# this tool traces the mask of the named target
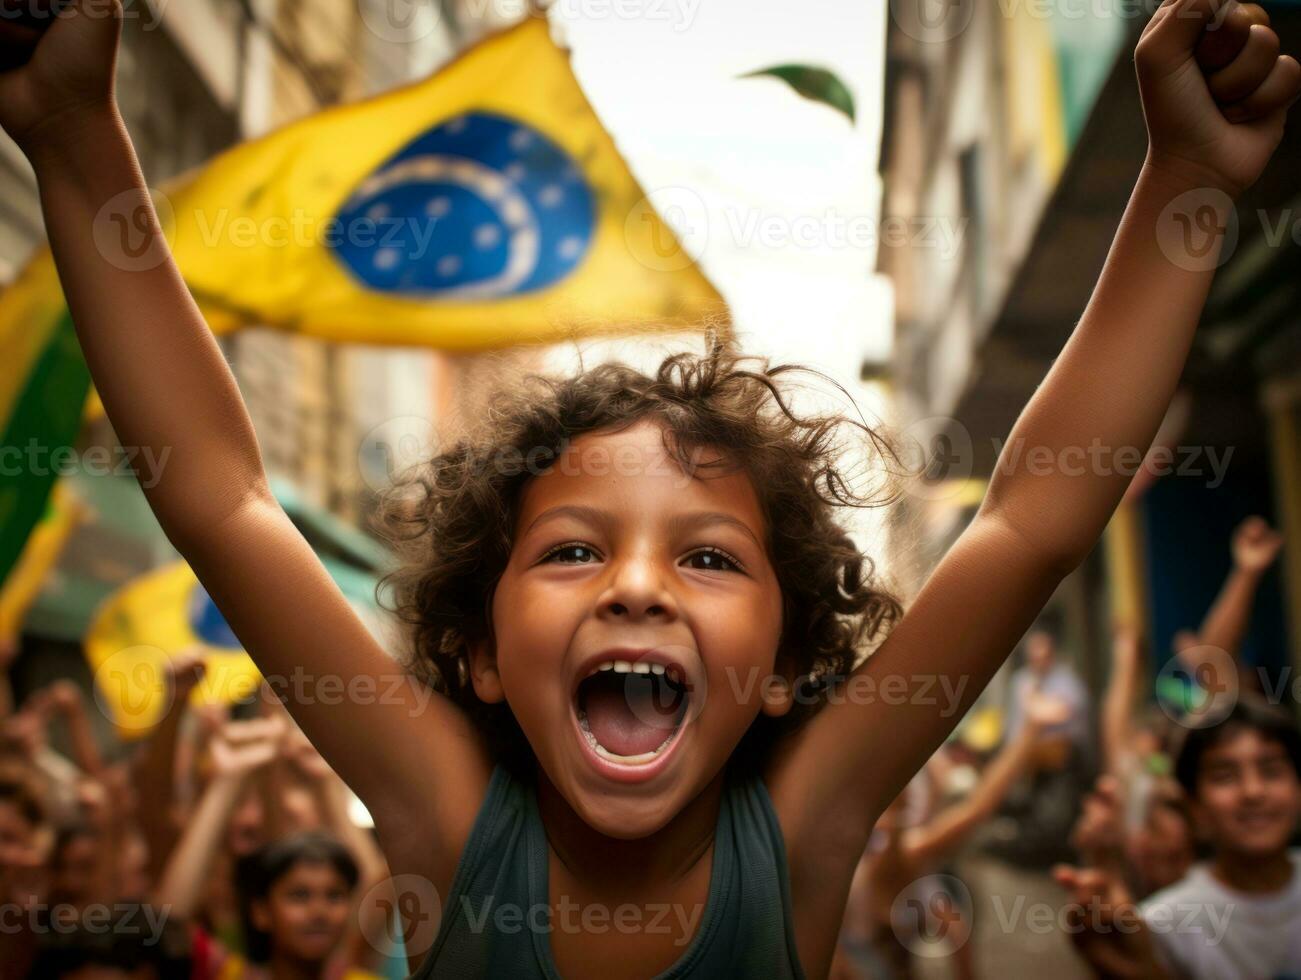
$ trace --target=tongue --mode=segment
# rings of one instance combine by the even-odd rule
[[[668,738],[673,728],[672,717],[665,717],[662,707],[659,711],[649,697],[640,697],[635,689],[641,685],[628,685],[628,689],[595,684],[585,698],[585,709],[590,730],[598,742],[609,752],[624,756],[633,756],[653,751]]]

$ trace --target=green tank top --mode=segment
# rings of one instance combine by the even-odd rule
[[[456,870],[437,936],[414,980],[476,977],[561,980],[550,951],[550,930],[601,924],[609,931],[620,922],[687,933],[679,917],[667,909],[658,924],[654,907],[633,906],[640,918],[619,920],[617,907],[604,920],[586,919],[573,905],[567,919],[556,921],[548,904],[549,849],[532,784],[523,783],[499,764],[493,772],[486,795]],[[718,818],[707,901],[697,928],[681,957],[655,980],[711,980],[718,977],[752,977],[767,980],[804,980],[795,945],[784,840],[768,792],[759,776],[742,777],[728,772]]]

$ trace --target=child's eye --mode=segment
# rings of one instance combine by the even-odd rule
[[[547,562],[558,556],[566,553],[577,556],[575,560],[560,562],[564,564],[586,564],[596,559],[596,554],[593,549],[579,542],[571,542],[558,545],[549,550],[540,561]]]
[[[737,571],[741,569],[740,563],[725,552],[720,549],[711,547],[694,552],[688,557],[687,561],[694,561],[703,559],[707,560],[707,564],[694,566],[702,570]]]
[[[1274,760],[1260,764],[1260,771],[1262,776],[1267,779],[1277,779],[1287,774],[1291,767],[1289,762]]]

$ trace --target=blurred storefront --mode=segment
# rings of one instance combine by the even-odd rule
[[[956,229],[957,250],[935,248],[936,236],[912,235],[906,244],[881,250],[878,269],[892,278],[897,290],[895,381],[901,418],[924,443],[947,446],[934,491],[908,499],[896,537],[912,555],[914,587],[971,518],[1016,415],[1041,381],[1086,305],[1145,153],[1146,139],[1131,52],[1145,21],[1132,4],[948,4],[953,19],[924,24],[890,20],[888,48],[883,220]],[[1282,571],[1266,578],[1245,649],[1246,660],[1276,669],[1301,664],[1301,426],[1301,335],[1296,312],[1301,279],[1301,129],[1293,125],[1266,176],[1240,201],[1237,241],[1219,270],[1171,424],[1179,467],[1118,514],[1103,544],[1053,597],[1064,644],[1096,689],[1105,678],[1110,619],[1129,614],[1146,627],[1157,667],[1167,659],[1174,631],[1197,626],[1229,569],[1231,529],[1247,514],[1262,513],[1289,534]],[[1301,49],[1301,4],[1266,4],[1287,51]]]

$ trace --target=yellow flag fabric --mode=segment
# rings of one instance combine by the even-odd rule
[[[85,511],[85,507],[63,481],[55,485],[45,514],[29,536],[13,570],[0,587],[0,641],[16,641],[25,617]]]
[[[656,213],[582,93],[565,52],[552,41],[545,18],[532,17],[480,42],[428,79],[362,102],[330,109],[216,157],[194,180],[159,201],[160,216],[184,276],[219,331],[247,320],[339,341],[423,345],[462,350],[558,340],[581,334],[682,328],[727,315],[723,301]]]
[[[138,577],[105,600],[90,624],[83,644],[94,678],[94,695],[100,707],[126,738],[143,735],[156,725],[170,706],[172,696],[167,677],[167,664],[172,655],[197,646],[204,648],[205,677],[192,696],[192,704],[225,703],[245,698],[257,690],[261,677],[250,657],[244,651],[187,563],[175,562]]]
[[[166,677],[169,659],[185,649],[201,649],[206,667],[205,677],[192,696],[192,704],[226,704],[246,698],[256,691],[263,678],[189,565],[180,561],[160,567],[134,579],[102,601],[87,629],[82,645],[94,677],[94,695],[104,714],[115,722],[124,739],[147,734],[161,719],[171,703],[172,694]],[[376,576],[325,556],[322,561],[350,603],[382,645],[387,639],[374,604]]]

